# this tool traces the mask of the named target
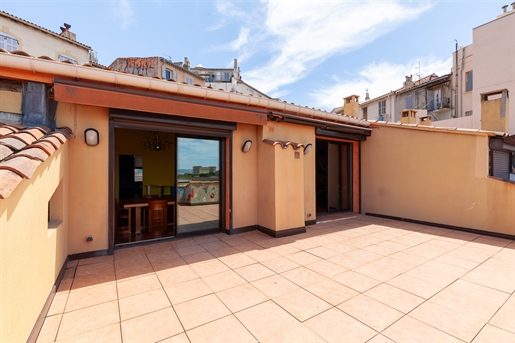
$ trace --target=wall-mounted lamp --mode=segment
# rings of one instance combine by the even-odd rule
[[[312,144],[310,143],[309,143],[305,146],[304,150],[304,154],[306,154],[310,152],[312,148]]]
[[[246,153],[247,152],[250,150],[253,142],[250,140],[246,140],[243,145],[242,148],[242,152]]]
[[[89,128],[84,131],[85,143],[89,146],[95,146],[99,144],[99,134],[97,130],[93,128]]]

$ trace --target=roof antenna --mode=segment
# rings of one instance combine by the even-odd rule
[[[421,78],[420,68],[421,69],[420,65],[420,61],[418,61],[418,68],[415,69],[418,69],[418,73],[416,74],[418,77],[419,82]]]

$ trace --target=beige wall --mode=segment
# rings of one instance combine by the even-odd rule
[[[233,132],[232,157],[233,166],[232,167],[232,211],[233,229],[241,228],[256,225],[257,221],[257,213],[258,209],[257,204],[257,181],[258,169],[257,160],[259,143],[257,139],[257,127],[253,125],[237,124],[237,130]],[[246,154],[241,151],[244,142],[250,139],[254,144]]]
[[[482,135],[451,133],[380,125],[362,145],[362,212],[379,214],[479,230],[515,235],[515,184],[488,178],[488,136]],[[384,148],[384,142],[388,142],[388,149]]]
[[[76,139],[69,137],[69,186],[68,196],[70,200],[68,206],[70,232],[68,241],[69,247],[69,254],[73,254],[108,249],[108,212],[109,208],[108,189],[108,144],[109,138],[108,109],[88,106],[83,106],[64,103],[59,103],[57,109],[57,125],[72,128],[76,134]],[[88,128],[95,128],[99,133],[99,145],[94,147],[87,146],[84,141],[84,131]],[[93,236],[93,242],[86,242],[86,236]]]
[[[3,91],[3,89],[0,93],[0,112],[5,112],[12,113],[21,114],[22,93],[15,91]]]
[[[25,342],[29,336],[38,316],[69,253],[67,249],[68,227],[67,206],[70,202],[67,194],[68,186],[67,181],[69,144],[67,143],[40,165],[30,180],[23,180],[7,199],[0,199],[0,281],[1,304],[0,309],[0,342]],[[54,220],[48,223],[48,203],[51,199],[51,215]]]
[[[35,57],[44,56],[48,56],[57,61],[59,54],[64,54],[77,60],[79,65],[89,63],[89,51],[88,49],[65,40],[53,35],[49,34],[12,20],[0,15],[0,30],[16,38],[19,43],[19,50],[22,50]]]

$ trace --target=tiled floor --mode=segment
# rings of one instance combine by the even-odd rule
[[[218,234],[116,250],[114,255],[70,262],[38,338],[39,342],[67,341],[74,342],[494,342],[515,342],[515,241],[363,216],[355,216],[350,218],[324,217],[321,223],[308,227],[307,233],[275,240],[257,231],[233,236]]]

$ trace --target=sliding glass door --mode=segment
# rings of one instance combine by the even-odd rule
[[[220,230],[220,197],[221,193],[220,176],[220,139],[177,137],[177,235],[183,235],[200,232]]]

